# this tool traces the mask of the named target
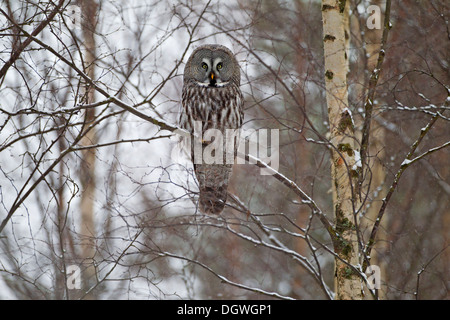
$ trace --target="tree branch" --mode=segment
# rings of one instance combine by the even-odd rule
[[[196,260],[188,258],[184,256],[177,255],[169,252],[162,252],[156,253],[160,256],[165,257],[169,257],[187,261],[195,264],[205,269],[218,278],[223,282],[228,284],[239,288],[268,296],[273,297],[284,300],[295,300],[291,297],[285,296],[279,294],[275,292],[269,292],[258,288],[252,287],[247,286],[240,283],[234,282],[230,280],[224,276],[218,274],[208,266]]]
[[[386,44],[389,30],[391,29],[390,20],[390,12],[391,0],[386,0],[385,12],[384,27],[381,42],[380,50],[378,54],[377,64],[372,72],[369,82],[368,95],[364,106],[365,112],[365,116],[362,131],[361,147],[360,151],[361,161],[361,173],[359,177],[359,189],[361,192],[361,189],[364,177],[364,170],[367,157],[368,148],[369,146],[370,130],[373,108],[373,104],[376,88],[382,68],[385,56]]]
[[[118,106],[141,118],[161,128],[161,130],[167,130],[172,132],[176,130],[184,131],[184,130],[174,125],[168,123],[161,119],[157,119],[153,117],[147,115],[139,111],[133,106],[131,106],[114,96],[111,96],[106,90],[102,88],[94,81],[73,63],[60,54],[50,46],[46,44],[32,35],[28,33],[19,26],[15,24],[24,34],[26,36],[57,57],[71,68],[82,78],[98,92],[107,99],[97,104],[102,104],[113,103]]]
[[[382,201],[382,204],[377,216],[368,241],[366,247],[365,254],[370,258],[371,251],[374,245],[376,236],[377,233],[387,206],[392,196],[398,185],[400,179],[405,170],[414,162],[418,161],[425,156],[433,152],[441,149],[449,145],[449,142],[448,142],[437,148],[431,149],[419,156],[412,160],[413,156],[416,149],[426,135],[439,117],[439,113],[436,113],[430,120],[426,127],[422,128],[419,136],[417,140],[411,146],[409,151],[396,174],[392,183],[386,196]],[[367,269],[366,260],[364,263],[363,270]]]
[[[32,42],[34,37],[38,35],[53,19],[60,10],[64,4],[64,0],[60,0],[58,4],[50,13],[45,20],[41,22],[31,34],[31,37],[28,37],[17,49],[13,50],[12,54],[10,58],[3,66],[0,70],[0,81],[6,74],[8,70],[20,56],[27,46]],[[14,22],[12,18],[4,11],[0,7],[0,12],[16,27],[18,27],[18,24]]]

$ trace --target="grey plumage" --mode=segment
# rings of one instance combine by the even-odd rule
[[[180,116],[180,126],[193,134],[196,120],[201,123],[201,130],[203,135],[208,129],[217,129],[223,134],[223,150],[226,151],[226,129],[240,129],[243,121],[243,98],[240,89],[240,71],[238,63],[233,54],[228,48],[220,45],[204,45],[194,50],[186,64],[184,72],[184,81],[182,93],[182,108]],[[192,149],[192,160],[194,164],[194,169],[199,185],[200,196],[199,201],[199,208],[203,213],[212,214],[218,214],[223,210],[227,197],[227,190],[232,164],[226,162],[226,152],[222,156],[222,163],[207,164],[204,160],[200,163],[195,163],[193,148]],[[202,151],[206,150],[212,141],[202,141]]]

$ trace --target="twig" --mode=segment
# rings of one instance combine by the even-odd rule
[[[449,142],[448,142],[432,151],[430,150],[419,156],[415,159],[412,159],[415,151],[418,146],[434,124],[439,117],[437,112],[431,119],[427,125],[427,126],[421,129],[421,132],[418,138],[412,145],[408,153],[397,172],[386,196],[382,201],[382,204],[375,222],[371,232],[370,237],[366,246],[365,254],[369,257],[375,242],[375,238],[380,225],[387,206],[393,194],[397,187],[399,181],[402,175],[406,169],[413,163],[427,155],[444,147],[449,145]],[[367,267],[368,266],[364,264],[363,268],[364,272]]]
[[[312,198],[307,195],[295,182],[289,179],[285,176],[261,160],[251,155],[246,154],[245,157],[246,161],[250,161],[250,159],[259,167],[269,170],[273,173],[272,176],[290,189],[302,199],[304,204],[308,205],[311,209],[314,215],[317,215],[324,226],[328,232],[334,234],[334,228],[322,211]]]
[[[433,260],[437,257],[449,247],[449,245],[446,245],[443,249],[438,252],[424,265],[422,267],[417,274],[416,289],[414,293],[416,301],[417,300],[419,299],[419,289],[420,279],[421,275]]]
[[[101,102],[101,104],[112,103],[149,122],[160,127],[161,130],[167,130],[172,132],[176,130],[183,131],[184,130],[174,125],[168,123],[161,119],[157,119],[154,117],[149,116],[139,111],[133,106],[131,106],[114,96],[111,96],[107,91],[102,88],[94,81],[74,64],[68,60],[51,47],[35,37],[31,35],[21,28],[16,23],[16,25],[21,31],[25,35],[37,43],[42,47],[57,57],[71,68],[98,92],[106,98],[106,100]]]
[[[13,50],[12,54],[10,58],[3,66],[0,70],[0,80],[5,76],[8,70],[20,56],[27,46],[32,42],[32,38],[38,35],[53,19],[60,10],[64,4],[64,0],[60,0],[58,4],[50,13],[47,18],[43,21],[36,27],[31,34],[32,37],[28,37],[17,49]],[[9,15],[4,11],[0,7],[0,11],[15,27],[19,27],[17,23],[15,23]]]
[[[188,258],[184,256],[177,255],[169,252],[161,252],[159,253],[155,253],[162,257],[169,257],[187,261],[195,264],[205,269],[218,278],[223,282],[236,287],[246,290],[276,298],[286,300],[295,300],[294,298],[287,296],[280,295],[279,293],[274,292],[270,292],[257,288],[247,286],[240,283],[234,282],[223,276],[217,273],[208,266],[196,260]]]
[[[390,12],[391,0],[386,0],[385,12],[384,27],[381,42],[380,50],[378,56],[377,63],[372,73],[369,81],[369,85],[367,98],[364,106],[365,110],[365,116],[362,131],[361,147],[360,151],[361,161],[361,173],[359,176],[359,182],[358,189],[360,194],[364,176],[364,172],[365,164],[367,157],[368,148],[369,146],[370,130],[375,92],[376,88],[382,68],[385,56],[386,44],[389,30],[391,29],[390,22]]]
[[[306,258],[294,251],[286,247],[263,223],[258,217],[251,213],[245,205],[238,197],[234,195],[229,193],[229,195],[232,199],[244,212],[248,212],[248,215],[263,233],[264,233],[275,248],[271,248],[276,250],[280,250],[292,256],[294,260],[298,261],[317,281],[327,297],[331,300],[334,294],[326,284],[320,272],[320,269],[316,270],[312,264]],[[237,235],[242,237],[241,234],[233,230],[228,227],[229,230]],[[306,237],[302,237],[308,244],[311,248],[312,246],[309,242]],[[263,243],[262,241],[259,242]]]

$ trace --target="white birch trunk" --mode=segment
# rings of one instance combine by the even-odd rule
[[[348,1],[342,0],[322,0],[323,31],[325,71],[326,96],[330,128],[330,140],[333,146],[332,155],[331,173],[333,189],[333,196],[336,224],[336,235],[334,239],[334,249],[338,256],[335,260],[335,299],[363,299],[361,276],[351,267],[359,265],[359,259],[358,240],[356,231],[357,221],[354,213],[358,208],[357,198],[355,192],[358,180],[358,173],[356,161],[357,152],[355,152],[354,126],[351,112],[348,107],[348,90],[347,86],[349,29],[348,18]]]

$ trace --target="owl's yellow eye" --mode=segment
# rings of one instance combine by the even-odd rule
[[[206,70],[208,68],[207,64],[203,62],[202,64],[202,68]]]
[[[222,69],[223,65],[222,67],[222,63],[218,63],[220,64],[217,64],[217,70],[218,70]]]

